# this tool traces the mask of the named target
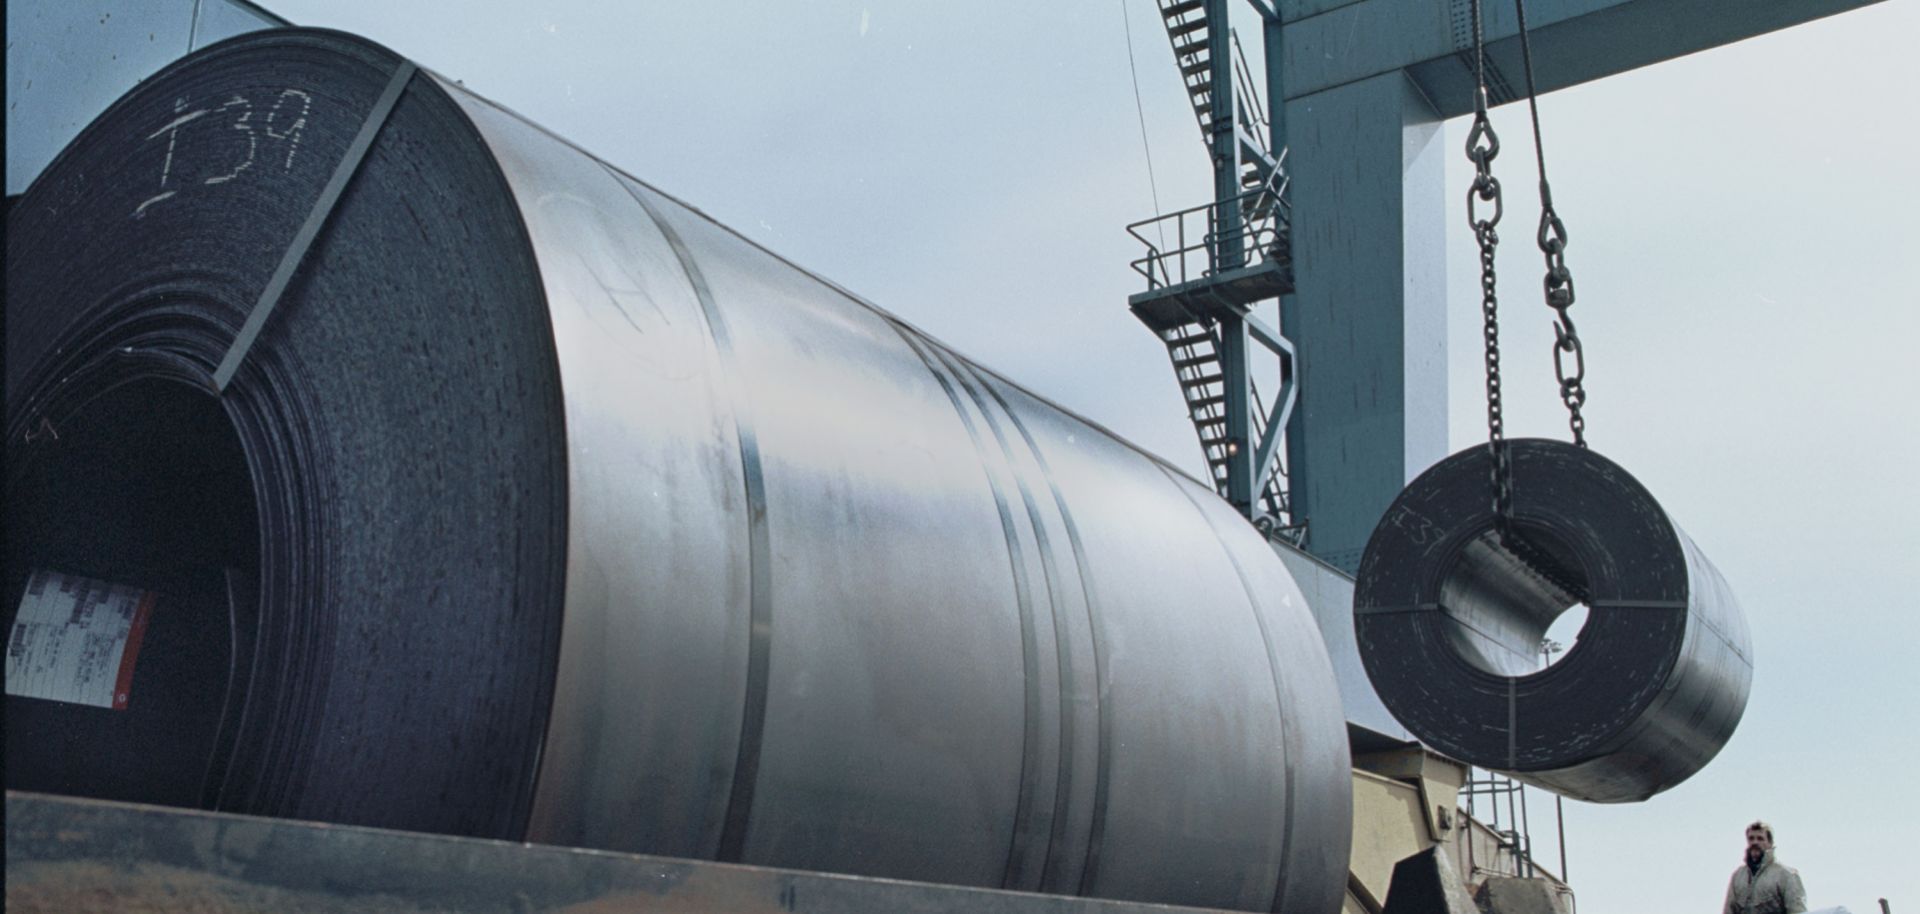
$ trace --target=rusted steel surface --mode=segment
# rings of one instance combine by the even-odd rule
[[[6,911],[15,912],[138,914],[163,911],[329,914],[370,911],[422,914],[430,912],[612,914],[616,912],[986,912],[990,914],[1139,914],[1205,910],[1009,892],[230,815],[8,791],[6,798]]]

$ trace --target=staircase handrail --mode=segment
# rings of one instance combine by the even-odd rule
[[[1246,258],[1244,265],[1249,266],[1273,259],[1273,251],[1287,227],[1280,211],[1287,208],[1283,194],[1289,182],[1276,168],[1275,177],[1260,186],[1235,195],[1243,213],[1255,212],[1264,195],[1273,198],[1264,216],[1254,223],[1243,223],[1224,233],[1218,231],[1216,223],[1221,201],[1199,205],[1138,221],[1127,226],[1126,231],[1147,247],[1147,254],[1128,263],[1133,270],[1147,280],[1149,290],[1214,275],[1213,253],[1222,241],[1239,246]],[[1173,224],[1176,246],[1163,251],[1141,230],[1154,226],[1156,237],[1170,220]],[[1188,222],[1204,212],[1205,230],[1198,241],[1189,242]],[[1205,255],[1205,268],[1189,270],[1188,256],[1196,253]]]
[[[1229,30],[1234,57],[1234,68],[1236,80],[1238,111],[1242,119],[1251,126],[1263,127],[1269,124],[1264,107],[1253,83],[1236,30]],[[1265,137],[1261,136],[1261,144],[1265,147]]]

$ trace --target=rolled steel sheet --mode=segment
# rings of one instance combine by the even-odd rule
[[[1338,910],[1351,830],[1347,748],[1329,661],[1296,585],[1259,536],[1206,487],[457,84],[422,71],[405,88],[224,395],[210,377],[401,59],[343,33],[290,30],[233,39],[166,69],[114,105],[53,163],[8,218],[7,385],[11,573],[47,566],[172,593],[221,569],[234,588],[226,664],[190,683],[223,724],[180,733],[164,750],[172,792],[223,810],[950,883],[1243,909]],[[97,718],[10,696],[8,785],[152,800],[155,779],[126,779]],[[135,680],[131,720],[162,704],[168,682]]]
[[[1417,737],[1447,755],[1565,795],[1595,802],[1635,802],[1677,785],[1705,766],[1730,738],[1744,711],[1753,669],[1745,617],[1720,573],[1637,480],[1597,452],[1554,441],[1525,439],[1508,442],[1513,480],[1512,524],[1504,536],[1494,528],[1488,448],[1463,450],[1424,472],[1398,496],[1373,533],[1356,575],[1355,626],[1366,671],[1387,708]],[[1575,643],[1556,662],[1545,665],[1541,642],[1556,616],[1582,603],[1589,613]]]

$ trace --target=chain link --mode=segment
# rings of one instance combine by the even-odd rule
[[[1526,77],[1527,93],[1534,149],[1538,166],[1541,214],[1536,241],[1545,258],[1546,270],[1543,282],[1546,303],[1556,314],[1553,358],[1562,401],[1569,413],[1569,424],[1575,446],[1587,447],[1584,435],[1585,422],[1580,410],[1586,401],[1584,351],[1569,312],[1575,300],[1573,281],[1564,256],[1568,241],[1566,228],[1553,205],[1547,174],[1524,0],[1514,0]]]
[[[1512,502],[1511,462],[1505,443],[1498,335],[1495,254],[1498,241],[1496,227],[1504,212],[1500,183],[1492,176],[1491,162],[1499,153],[1499,140],[1490,123],[1481,0],[1472,0],[1475,90],[1474,120],[1465,149],[1477,172],[1468,197],[1468,220],[1478,244],[1481,266],[1489,442],[1495,523],[1504,536],[1508,529]],[[1527,77],[1527,94],[1540,179],[1541,214],[1536,241],[1545,258],[1544,295],[1547,305],[1555,312],[1553,360],[1561,399],[1568,412],[1574,445],[1587,448],[1582,408],[1586,402],[1584,349],[1569,311],[1576,299],[1572,275],[1564,260],[1569,237],[1565,225],[1554,208],[1546,172],[1524,0],[1514,0]],[[1491,213],[1482,215],[1481,204],[1491,204]]]
[[[1584,384],[1585,367],[1583,347],[1569,311],[1575,300],[1573,278],[1565,263],[1564,253],[1568,242],[1565,226],[1553,208],[1548,184],[1543,177],[1541,184],[1542,213],[1537,239],[1546,264],[1543,286],[1547,305],[1555,312],[1553,359],[1561,399],[1567,410],[1574,444],[1579,447],[1587,447],[1584,435],[1585,421],[1581,411],[1586,399]]]
[[[1492,459],[1491,482],[1496,523],[1504,530],[1510,514],[1512,498],[1511,474],[1505,442],[1499,353],[1495,258],[1498,239],[1496,227],[1503,214],[1501,183],[1492,175],[1492,161],[1499,153],[1499,141],[1488,116],[1486,89],[1483,81],[1475,96],[1475,118],[1467,140],[1466,150],[1477,171],[1468,195],[1468,219],[1479,248],[1483,310],[1489,450]],[[1481,203],[1492,204],[1492,213],[1483,216],[1478,209]],[[1476,45],[1479,36],[1478,6],[1475,2]]]

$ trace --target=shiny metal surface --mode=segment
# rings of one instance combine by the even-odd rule
[[[1495,535],[1486,482],[1490,457],[1483,446],[1453,455],[1408,485],[1378,526],[1356,578],[1355,622],[1362,660],[1381,698],[1416,737],[1451,756],[1572,797],[1599,802],[1639,801],[1682,782],[1708,763],[1730,737],[1744,710],[1752,673],[1750,643],[1743,614],[1721,575],[1645,489],[1621,468],[1594,452],[1557,442],[1531,439],[1509,442],[1514,468],[1514,541]],[[1579,640],[1556,662],[1542,669],[1539,642],[1553,618],[1578,601],[1590,606]]]
[[[559,676],[528,839],[941,882],[1245,909],[1337,910],[1351,826],[1347,751],[1331,667],[1298,588],[1258,535],[1206,489],[1104,432],[959,357],[895,318],[749,243],[711,220],[456,86],[443,84],[475,123],[517,196],[545,283],[566,400],[570,499],[567,591]]]
[[[1559,615],[1580,601],[1578,597],[1540,575],[1516,555],[1502,548],[1495,531],[1489,530],[1465,543],[1454,565],[1439,584],[1446,634],[1464,661],[1494,675],[1517,677],[1532,674],[1546,666],[1542,644],[1548,629]]]
[[[178,540],[166,511],[118,526],[85,522],[125,507],[76,501],[62,482],[97,465],[173,464],[173,454],[36,434],[101,409],[92,391],[146,371],[234,428],[256,508],[235,514],[229,563],[258,573],[256,674],[204,805],[228,811],[955,884],[1242,909],[1330,913],[1340,906],[1351,826],[1347,743],[1327,654],[1298,589],[1260,536],[1203,486],[520,118],[423,71],[410,80],[226,391],[207,380],[402,62],[386,49],[342,33],[289,29],[235,39],[159,72],[83,131],[8,216],[8,463],[42,473],[43,504],[19,515],[23,543],[74,526],[70,553],[111,579],[128,544]],[[53,724],[8,745],[50,755],[60,743]],[[178,112],[181,99],[226,99],[234,107]],[[247,133],[252,103],[273,132]],[[174,122],[179,148],[151,141]]]
[[[1358,651],[1353,620],[1353,579],[1349,574],[1298,548],[1280,541],[1270,545],[1300,588],[1327,647],[1348,728],[1350,748],[1356,755],[1369,750],[1391,748],[1415,739],[1389,711],[1373,687]]]

